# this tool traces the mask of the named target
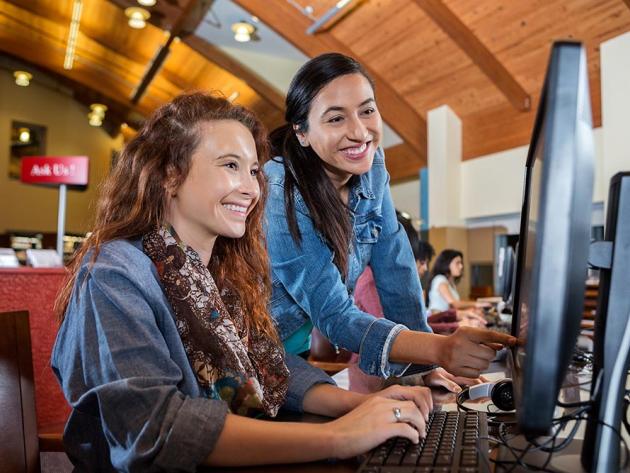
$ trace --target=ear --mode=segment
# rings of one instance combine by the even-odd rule
[[[293,126],[293,130],[299,142],[302,147],[308,147],[309,145],[308,139],[306,135],[303,131],[301,131],[299,126],[294,124]]]

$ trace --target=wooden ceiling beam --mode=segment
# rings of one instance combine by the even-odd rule
[[[424,11],[469,57],[506,97],[515,108],[520,111],[528,111],[531,107],[531,97],[503,65],[459,18],[440,0],[415,0],[416,4],[420,6]],[[625,0],[628,4],[630,0]]]
[[[398,183],[418,178],[418,172],[421,168],[426,166],[426,162],[416,153],[414,149],[404,143],[386,148],[385,155],[387,167],[390,177],[392,183]]]
[[[218,48],[199,36],[193,34],[184,38],[183,42],[188,46],[206,59],[244,81],[250,87],[263,98],[267,100],[271,105],[283,112],[285,105],[285,98],[283,94],[256,73]]]
[[[188,0],[172,23],[167,40],[158,50],[156,54],[149,64],[140,82],[132,94],[131,101],[133,104],[137,104],[142,96],[161,68],[169,53],[171,44],[180,34],[184,25],[187,21],[193,9],[197,3],[197,0]]]
[[[312,21],[287,2],[281,1],[275,2],[272,9],[267,3],[256,0],[234,0],[234,2],[258,18],[308,56],[313,57],[323,53],[335,51],[347,55],[352,56],[361,62],[361,59],[344,44],[334,37],[331,32],[323,31],[315,35],[308,35],[304,33]],[[368,65],[364,63],[366,69],[374,79],[380,112],[386,121],[413,150],[420,157],[422,162],[426,163],[427,147],[427,129],[425,120],[413,107],[394,90],[384,78]]]

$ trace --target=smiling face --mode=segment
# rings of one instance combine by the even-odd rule
[[[375,103],[373,89],[369,82],[362,74],[355,73],[337,77],[322,88],[312,101],[308,116],[308,130],[304,132],[295,130],[302,146],[311,146],[323,162],[326,172],[338,189],[344,186],[352,176],[366,173],[371,167],[376,149],[380,143],[382,134],[382,120]]]
[[[255,142],[251,132],[240,122],[232,120],[220,120],[199,124],[199,142],[191,158],[190,170],[184,181],[175,191],[169,202],[167,220],[174,227],[182,241],[197,251],[204,260],[208,260],[216,237],[240,238],[245,234],[247,217],[258,201],[260,194],[260,188],[257,178],[259,166]]]

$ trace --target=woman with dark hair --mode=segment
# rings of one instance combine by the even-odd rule
[[[364,372],[383,377],[403,374],[410,362],[421,364],[438,364],[457,374],[476,378],[495,356],[496,343],[515,343],[514,339],[505,335],[465,327],[448,336],[433,335],[427,324],[420,284],[409,242],[397,221],[388,185],[389,181],[381,145],[382,125],[370,77],[355,59],[331,52],[312,59],[303,66],[292,80],[286,99],[286,125],[272,133],[275,158],[265,165],[269,186],[269,199],[266,206],[268,248],[272,265],[272,286],[271,311],[288,352],[303,353],[309,350],[309,336],[313,326],[317,327],[333,344],[359,354],[359,365]],[[352,297],[357,279],[369,262],[386,318],[378,319],[358,309]]]
[[[482,326],[486,325],[485,321],[482,316],[473,310],[464,310],[467,309],[479,309],[485,307],[486,304],[469,301],[461,301],[456,286],[463,275],[463,253],[457,250],[449,249],[445,249],[438,256],[435,261],[431,272],[429,296],[429,312],[442,312],[452,308],[457,309],[457,318],[460,323],[475,326]]]
[[[326,375],[295,356],[286,357],[267,309],[270,284],[262,223],[266,184],[259,167],[269,155],[265,130],[252,113],[221,98],[200,94],[183,95],[160,108],[126,147],[103,187],[93,231],[70,265],[70,277],[56,304],[62,321],[52,356],[52,365],[72,409],[64,434],[64,447],[78,471],[194,471],[199,464],[242,465],[307,461],[331,457],[349,457],[368,450],[392,436],[404,436],[415,442],[425,434],[425,420],[431,407],[430,393],[424,388],[385,390],[371,397],[338,389]],[[326,424],[269,422],[248,416],[275,416],[280,407],[341,418]]]

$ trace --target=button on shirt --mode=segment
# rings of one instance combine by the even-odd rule
[[[284,197],[284,166],[280,156],[265,164],[264,169],[269,185],[269,194],[266,205],[266,234],[272,269],[273,294],[271,300],[271,311],[282,339],[291,341],[291,346],[303,346],[295,337],[305,332],[301,328],[310,321],[334,344],[360,354],[359,365],[365,373],[380,376],[401,375],[408,365],[388,362],[392,343],[397,334],[406,329],[432,332],[427,323],[420,283],[414,259],[407,236],[397,220],[389,188],[389,176],[386,170],[383,151],[379,147],[369,172],[353,178],[349,195],[349,205],[353,231],[348,260],[348,273],[344,279],[333,262],[333,252],[313,225],[308,209],[298,190],[294,189],[296,219],[302,238],[300,244],[294,241],[288,227]],[[380,320],[358,309],[354,303],[352,295],[356,282],[368,263],[372,267],[380,299],[384,308],[385,318]]]

